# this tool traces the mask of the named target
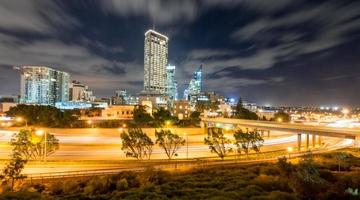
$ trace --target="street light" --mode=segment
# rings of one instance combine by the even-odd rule
[[[92,129],[92,122],[93,124],[92,120],[88,120],[87,122],[90,126]]]
[[[25,123],[25,127],[29,126],[27,124],[27,120],[21,117],[17,117],[16,120],[17,122],[21,122],[24,121]]]
[[[186,159],[188,159],[188,146],[189,148],[188,141],[188,134],[186,133],[183,134],[186,136],[186,142],[187,148],[186,155]]]
[[[46,161],[47,145],[47,133],[43,130],[39,129],[41,130],[36,130],[35,133],[37,136],[44,136],[44,150],[43,159],[45,163]]]
[[[293,151],[293,147],[288,147],[287,150],[289,154],[289,160],[291,155],[291,154]]]
[[[170,123],[171,123],[168,119],[165,123],[167,128],[169,129]]]
[[[282,122],[283,121],[282,118],[278,118],[277,120],[278,122]]]
[[[344,113],[344,118],[346,118],[349,113],[349,110],[346,108],[345,107],[342,111],[343,115]]]

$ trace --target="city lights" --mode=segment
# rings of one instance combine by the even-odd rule
[[[185,0],[164,0],[46,1],[2,0],[0,7],[0,199],[195,199],[360,199],[360,94],[357,87],[360,83],[360,0],[332,1],[207,0],[203,1]]]

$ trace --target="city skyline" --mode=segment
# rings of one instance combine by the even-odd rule
[[[13,1],[0,3],[0,51],[0,95],[20,94],[20,74],[12,69],[12,65],[44,65],[70,74],[74,80],[78,80],[91,88],[98,97],[113,95],[115,90],[122,88],[127,89],[131,93],[137,93],[143,89],[144,49],[144,33],[155,24],[155,30],[169,36],[169,64],[176,66],[176,77],[181,95],[190,79],[191,74],[200,64],[204,64],[204,90],[219,92],[224,95],[236,98],[240,96],[245,100],[259,104],[286,105],[316,105],[357,106],[360,96],[355,86],[360,84],[359,51],[359,35],[360,25],[358,11],[360,7],[359,2],[346,0],[341,2],[333,1],[321,2],[299,1],[295,3],[290,1],[267,2],[255,1],[204,1],[172,1],[168,2],[156,1],[151,5],[143,1],[109,1],[105,3],[96,3],[88,1],[69,2],[65,3],[40,1],[32,2]],[[21,10],[19,4],[24,5]]]

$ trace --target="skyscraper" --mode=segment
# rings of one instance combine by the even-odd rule
[[[167,90],[167,86],[166,67],[168,63],[168,37],[165,36],[153,30],[149,30],[145,33],[144,52],[144,91],[156,91],[162,94],[166,94]]]
[[[193,76],[190,82],[188,87],[184,92],[184,98],[189,101],[190,101],[190,106],[194,107],[196,103],[198,96],[202,92],[203,88],[202,77],[202,65],[200,65],[198,69],[193,73]]]
[[[56,102],[65,102],[69,100],[69,83],[70,77],[68,73],[60,71],[55,70],[51,68],[43,66],[23,66],[19,68],[21,71],[21,94],[20,103],[30,103],[46,105],[55,105]]]
[[[177,83],[175,79],[175,71],[176,67],[174,66],[168,65],[167,68],[167,96],[168,96],[170,101],[175,100],[177,100]]]
[[[200,65],[200,66],[193,74],[193,76],[189,84],[188,91],[188,96],[195,95],[199,95],[203,88],[202,83],[202,65]]]

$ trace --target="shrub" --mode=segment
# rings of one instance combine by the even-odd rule
[[[147,181],[151,183],[159,185],[165,183],[166,181],[166,179],[168,175],[166,172],[162,171],[155,171],[152,169],[148,169],[147,171],[146,169],[145,176],[147,177]]]
[[[128,183],[126,178],[123,178],[119,180],[116,185],[116,189],[119,190],[124,190],[128,189]]]
[[[87,184],[84,189],[84,193],[87,195],[106,194],[104,193],[110,192],[109,189],[109,182],[106,176],[102,177],[99,178],[97,177],[91,179]]]
[[[268,199],[271,200],[295,200],[298,198],[293,194],[288,193],[286,192],[276,191],[272,191],[268,196]]]
[[[40,193],[45,190],[45,186],[42,184],[34,184],[33,187],[36,191]]]
[[[40,193],[34,192],[22,191],[18,191],[20,192],[6,192],[2,194],[0,194],[0,200],[37,200],[42,199],[42,197]]]
[[[69,180],[65,182],[63,186],[63,192],[66,194],[73,194],[79,192],[79,186],[77,182],[78,181],[71,180]]]
[[[59,181],[55,181],[57,182],[54,182],[51,184],[49,190],[50,188],[50,194],[55,195],[59,195],[63,193],[63,186],[64,188],[63,182]]]

